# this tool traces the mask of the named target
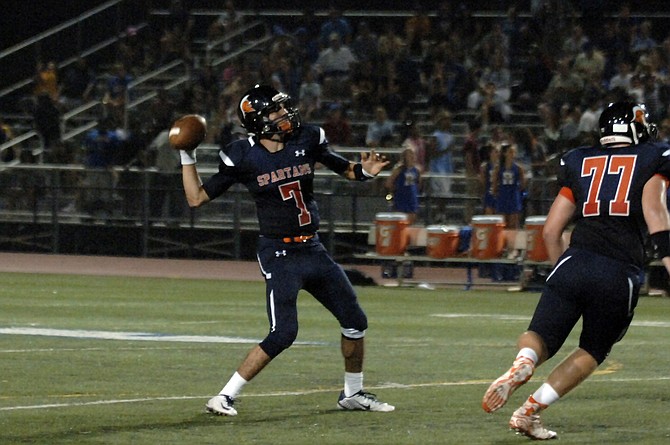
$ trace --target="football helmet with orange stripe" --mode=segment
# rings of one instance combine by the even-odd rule
[[[284,135],[289,134],[301,126],[301,120],[299,111],[291,106],[291,97],[287,94],[280,92],[271,86],[263,85],[257,85],[244,93],[238,105],[238,116],[243,126],[247,132],[260,138],[271,138],[274,134]],[[274,112],[279,112],[283,109],[287,112],[271,120],[269,116]]]
[[[648,113],[645,105],[631,102],[616,102],[608,105],[601,114],[599,120],[600,144],[604,146],[615,144],[637,144],[646,142],[655,139],[657,131],[655,125],[647,122]]]

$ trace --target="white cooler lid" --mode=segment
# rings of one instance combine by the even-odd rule
[[[543,224],[546,222],[547,216],[545,215],[541,215],[543,216],[537,215],[539,216],[530,216],[526,217],[525,222],[527,224],[536,224],[540,223]]]
[[[375,219],[381,221],[404,221],[408,219],[408,217],[406,214],[399,212],[387,212],[383,213],[378,213],[375,215]]]
[[[474,215],[472,218],[472,223],[481,223],[486,224],[499,223],[503,223],[504,221],[504,216],[502,215]]]

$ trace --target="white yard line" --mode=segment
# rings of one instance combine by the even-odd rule
[[[255,344],[260,343],[261,339],[219,336],[177,335],[155,333],[139,332],[125,332],[90,330],[78,330],[22,327],[11,327],[7,328],[0,328],[0,334],[13,335],[23,335],[93,339],[135,341],[174,342],[205,343],[224,343],[247,344]],[[326,343],[318,342],[300,342],[298,341],[294,344],[303,345],[321,345]]]
[[[124,399],[99,400],[84,402],[75,402],[16,406],[0,407],[0,412],[6,411],[33,410],[55,408],[62,408],[130,403],[141,403],[157,401],[182,400],[189,400],[200,399],[205,401],[212,396],[211,395],[193,396],[183,396],[151,397]],[[490,380],[472,380],[468,381],[446,382],[435,382],[411,384],[387,383],[382,385],[366,387],[372,390],[383,389],[403,389],[460,386],[479,385],[486,385],[490,384]],[[250,394],[244,394],[244,397],[277,397],[300,396],[323,393],[337,393],[341,388],[322,388],[310,390],[298,391],[287,391]],[[623,383],[657,381],[670,381],[670,376],[661,376],[650,378],[627,378],[619,379],[615,378],[604,380],[593,379],[588,381],[588,383],[614,383],[618,384]]]

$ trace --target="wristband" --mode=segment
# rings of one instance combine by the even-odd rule
[[[196,157],[195,150],[180,150],[181,164],[182,165],[194,165],[196,162]]]
[[[356,163],[353,168],[354,175],[356,180],[361,181],[365,181],[369,179],[373,178],[376,176],[369,173],[363,169],[363,167],[361,163]]]
[[[670,256],[670,231],[666,230],[665,231],[657,232],[650,235],[651,240],[654,248],[654,252],[658,254],[659,259]]]

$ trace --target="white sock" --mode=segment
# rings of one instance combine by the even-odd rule
[[[527,348],[522,348],[518,353],[515,359],[519,359],[520,357],[524,357],[529,359],[533,361],[533,364],[537,364],[538,358],[537,354],[533,349],[525,347]]]
[[[363,372],[355,373],[345,372],[344,385],[344,392],[346,397],[351,396],[362,390],[363,386]]]
[[[547,406],[557,401],[560,397],[553,387],[547,383],[543,383],[540,387],[532,396],[537,402]]]
[[[247,382],[238,372],[235,372],[228,382],[220,392],[219,394],[224,394],[234,399],[238,395],[242,388]]]

